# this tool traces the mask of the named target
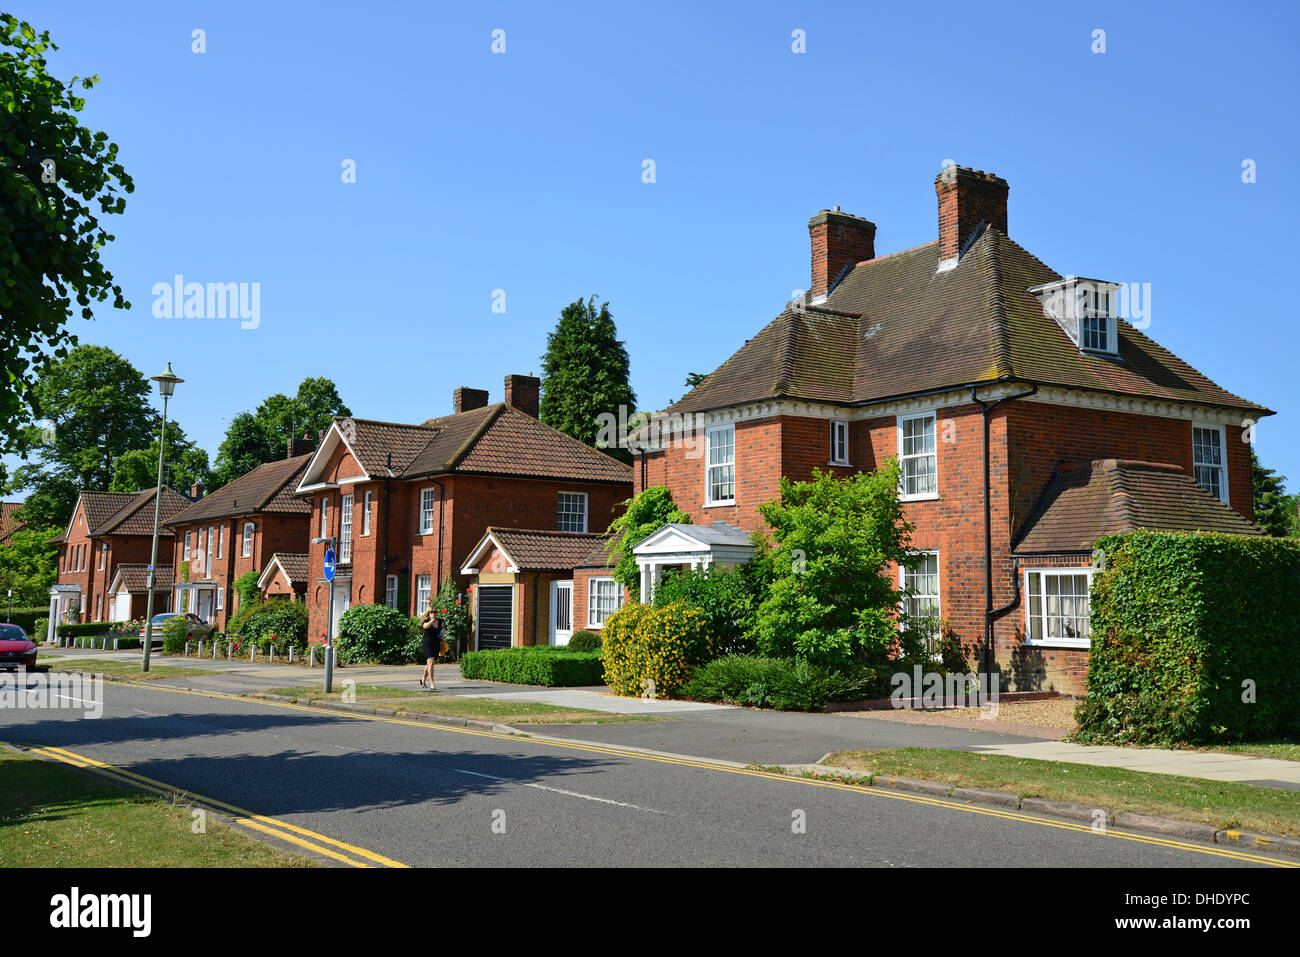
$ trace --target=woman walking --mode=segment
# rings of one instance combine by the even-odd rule
[[[420,623],[423,635],[422,640],[422,648],[426,663],[424,672],[421,678],[421,685],[431,691],[436,690],[435,683],[435,664],[440,648],[444,628],[443,623],[431,605],[422,616]]]

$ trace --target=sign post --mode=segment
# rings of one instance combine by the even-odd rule
[[[333,641],[334,590],[333,583],[337,566],[335,547],[335,539],[331,537],[313,538],[312,544],[327,544],[323,564],[324,577],[329,587],[326,640],[324,651],[324,682],[323,691],[327,694],[332,692],[333,662]]]

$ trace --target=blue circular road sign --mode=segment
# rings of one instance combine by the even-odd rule
[[[335,576],[336,568],[336,556],[333,547],[326,550],[324,557],[324,574],[326,581],[332,582]]]

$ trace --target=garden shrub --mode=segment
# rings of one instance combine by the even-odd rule
[[[1278,740],[1300,735],[1300,540],[1218,534],[1138,531],[1099,540],[1105,567],[1094,574],[1090,611],[1092,641],[1085,698],[1076,711],[1076,740],[1088,743],[1156,744]]]
[[[23,625],[24,629],[32,640],[39,643],[45,641],[48,633],[49,620],[48,617],[43,617],[34,619],[30,628]]]
[[[20,626],[30,635],[34,634],[37,621],[44,621],[48,626],[48,605],[20,607],[13,607],[11,614],[7,606],[0,606],[0,614],[6,615],[4,620]],[[0,602],[5,596],[0,592]]]
[[[858,700],[883,696],[882,677],[875,669],[857,665],[838,667],[822,665],[803,659],[778,659],[744,655],[729,655],[714,660],[697,669],[690,680],[680,690],[681,695],[699,700],[718,701],[787,710],[817,710],[832,702]]]
[[[227,619],[226,632],[230,635],[238,635],[243,631],[249,619],[254,614],[263,607],[263,603],[258,598],[246,603],[242,601],[236,611]]]
[[[261,602],[261,594],[258,585],[260,574],[257,570],[252,570],[238,577],[231,584],[231,589],[238,597],[238,611],[249,605],[255,605]]]
[[[581,630],[573,633],[566,647],[569,652],[582,652],[601,651],[603,644],[603,638],[599,633],[586,630]]]
[[[162,629],[162,650],[164,655],[183,655],[188,637],[189,622],[185,617],[179,616],[165,620]]]
[[[618,535],[610,551],[610,559],[614,563],[611,575],[617,583],[627,590],[634,602],[640,598],[640,571],[632,551],[634,545],[668,524],[691,524],[690,516],[677,507],[669,490],[664,486],[651,486],[621,504],[626,506],[625,511],[610,524],[609,531]]]
[[[285,650],[291,645],[298,650],[307,650],[308,609],[305,604],[281,599],[276,599],[256,606],[256,611],[247,618],[239,633],[240,643],[246,651],[250,643],[256,644],[260,650],[267,651],[273,642],[278,649]]]
[[[699,608],[704,614],[708,631],[713,640],[713,651],[718,654],[741,654],[754,652],[754,641],[751,635],[756,611],[764,596],[769,582],[770,562],[757,561],[731,569],[716,565],[706,569],[690,571],[673,570],[655,587],[653,604],[658,608],[680,601]]]
[[[676,602],[662,607],[635,603],[624,606],[606,620],[604,630],[605,681],[618,695],[637,696],[649,691],[652,682],[654,694],[659,697],[670,697],[689,679],[691,668],[713,657],[712,640],[707,628],[707,619],[700,609],[684,602]]]
[[[446,633],[444,638],[450,649],[463,649],[468,647],[473,634],[473,622],[467,597],[460,592],[454,579],[448,577],[441,584],[431,604],[446,624]]]
[[[361,662],[377,662],[383,664],[404,664],[416,660],[409,656],[410,620],[400,611],[383,605],[363,604],[350,607],[340,618],[335,642],[339,660],[352,663]]]
[[[462,658],[460,664],[463,678],[558,687],[571,686],[598,685],[603,683],[604,666],[601,655],[596,652],[572,652],[562,647],[539,646],[468,652]]]

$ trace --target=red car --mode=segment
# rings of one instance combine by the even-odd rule
[[[35,671],[38,651],[35,643],[30,640],[24,630],[18,625],[0,622],[0,669],[16,669],[20,664],[28,672]]]

